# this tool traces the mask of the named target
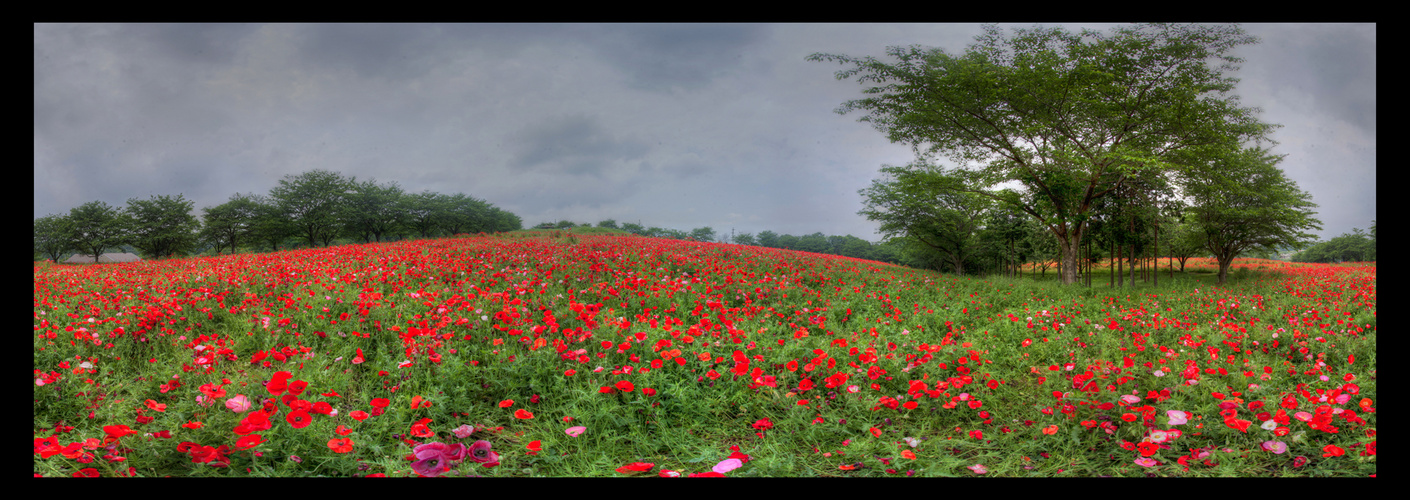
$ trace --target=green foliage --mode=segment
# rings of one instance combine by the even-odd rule
[[[894,142],[910,144],[918,156],[944,155],[964,167],[976,166],[963,175],[968,188],[1033,216],[1054,231],[1067,264],[1073,263],[1092,202],[1116,188],[1118,179],[1145,173],[1177,170],[1173,155],[1185,149],[1261,138],[1272,126],[1257,122],[1254,109],[1238,106],[1237,97],[1229,94],[1237,80],[1222,73],[1241,61],[1229,54],[1234,47],[1257,42],[1236,26],[1159,24],[1118,27],[1108,34],[1085,30],[1078,35],[1057,27],[1020,30],[1011,38],[991,25],[963,55],[919,46],[887,48],[887,54],[898,61],[888,64],[875,58],[815,53],[807,58],[812,61],[834,61],[852,67],[836,73],[839,80],[856,76],[870,97],[845,102],[838,112],[865,111],[860,121],[869,122]],[[1007,182],[1019,182],[1024,191],[989,191]],[[1073,283],[1076,276],[1064,268],[1063,283]]]
[[[203,221],[200,238],[215,247],[217,253],[227,245],[232,253],[237,252],[238,244],[247,238],[251,238],[254,230],[255,220],[258,215],[258,199],[251,195],[243,195],[236,193],[225,203],[212,207],[203,208]]]
[[[262,196],[252,196],[254,213],[249,230],[250,237],[262,244],[268,244],[271,251],[277,251],[286,240],[296,234],[296,229],[290,219],[286,218],[274,201],[268,197]]]
[[[1316,204],[1312,203],[1310,195],[1304,192],[1276,166],[1282,157],[1257,148],[1247,148],[1236,151],[1222,150],[1207,154],[1205,161],[1184,172],[1184,192],[1192,201],[1190,212],[1194,224],[1202,235],[1205,247],[1220,263],[1219,284],[1224,284],[1230,264],[1235,257],[1257,248],[1275,252],[1282,247],[1302,248],[1314,241],[1314,236],[1304,231],[1320,229],[1320,222],[1314,217]]]
[[[960,178],[924,164],[913,164],[906,167],[887,166],[882,169],[887,178],[874,180],[871,187],[859,191],[864,199],[864,208],[859,213],[874,221],[881,222],[880,232],[887,237],[912,239],[922,245],[911,248],[912,260],[929,268],[940,269],[940,261],[923,257],[918,254],[928,251],[937,253],[945,268],[957,274],[965,274],[965,266],[981,249],[977,235],[994,206],[993,202],[978,194],[966,191]]]
[[[702,227],[693,229],[689,235],[690,238],[699,241],[710,242],[715,240],[716,234],[712,227]]]
[[[1347,233],[1327,241],[1318,243],[1293,256],[1292,260],[1296,262],[1316,262],[1323,263],[1346,262],[1376,262],[1376,253],[1373,224],[1371,233],[1367,233],[1358,228],[1353,228],[1353,233]]]
[[[34,220],[34,250],[36,254],[41,254],[50,260],[56,262],[60,261],[71,245],[68,236],[68,221],[66,217],[61,215],[51,214]]]
[[[84,255],[90,255],[96,261],[106,249],[128,242],[128,233],[118,210],[100,201],[86,203],[70,210],[68,217],[67,231],[69,247]]]
[[[336,172],[315,169],[301,174],[287,176],[279,181],[279,185],[271,190],[270,197],[281,213],[307,242],[309,246],[327,245],[339,234],[343,221],[347,192],[352,190],[355,179]]]
[[[346,235],[362,240],[363,242],[382,241],[384,236],[388,236],[406,219],[407,215],[404,204],[400,203],[405,192],[394,182],[379,186],[372,179],[364,182],[351,182],[350,191],[346,193],[344,205],[342,227]]]
[[[766,230],[759,233],[756,239],[759,246],[774,248],[780,248],[781,244],[780,243],[778,234],[770,230]]]
[[[153,196],[148,200],[129,199],[123,215],[128,229],[128,242],[139,250],[145,258],[152,259],[185,254],[194,248],[199,236],[200,223],[192,213],[193,203],[180,195],[174,198],[164,195]]]

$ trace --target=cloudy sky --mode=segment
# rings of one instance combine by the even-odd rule
[[[346,25],[38,24],[34,26],[34,215],[61,214],[96,199],[121,208],[128,199],[181,194],[199,209],[224,203],[235,193],[267,194],[283,177],[324,168],[363,180],[395,182],[407,192],[465,193],[519,215],[527,226],[564,219],[592,223],[607,219],[682,230],[710,226],[719,234],[771,230],[781,234],[849,234],[876,242],[875,224],[856,214],[863,204],[857,191],[869,185],[882,165],[902,165],[914,159],[909,146],[890,143],[871,126],[833,111],[845,101],[863,96],[856,80],[835,80],[838,64],[804,61],[812,52],[883,57],[887,46],[920,44],[960,52],[983,30],[978,24],[637,24]],[[1274,152],[1288,155],[1281,166],[1318,205],[1324,239],[1367,227],[1376,216],[1376,26],[1372,24],[1244,24],[1262,43],[1239,48],[1242,104],[1263,108],[1262,121],[1279,124]],[[1111,24],[1064,24],[1070,30],[1111,28]]]

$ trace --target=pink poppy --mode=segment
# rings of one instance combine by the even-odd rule
[[[1176,410],[1170,410],[1166,412],[1169,419],[1169,425],[1181,425],[1187,423],[1184,411]]]
[[[567,429],[564,432],[571,437],[577,437],[586,431],[586,427],[582,426],[575,426]]]
[[[735,469],[743,465],[742,461],[736,458],[730,458],[722,461],[715,465],[712,469],[712,471],[723,474]]]
[[[1276,454],[1281,454],[1287,452],[1287,444],[1281,441],[1266,441],[1261,444],[1263,450],[1272,452]]]
[[[225,405],[227,408],[237,413],[242,413],[252,409],[252,404],[246,396],[242,394],[238,394],[234,397],[226,400]]]

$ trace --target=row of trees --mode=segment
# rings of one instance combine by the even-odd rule
[[[235,193],[225,204],[203,208],[200,221],[192,213],[193,203],[180,196],[157,195],[148,200],[130,199],[121,210],[101,202],[91,202],[72,209],[68,215],[49,215],[35,220],[35,251],[56,261],[71,251],[96,258],[109,248],[133,246],[147,259],[212,250],[235,252],[242,248],[277,250],[292,240],[311,246],[327,246],[338,240],[369,242],[414,236],[423,238],[468,233],[520,230],[522,219],[487,202],[460,193],[449,195],[427,191],[408,195],[395,183],[380,184],[325,170],[314,170],[284,177],[267,196]]]
[[[1293,256],[1291,260],[1297,262],[1335,263],[1340,262],[1368,262],[1376,260],[1376,224],[1373,220],[1368,232],[1353,227],[1353,233],[1347,233],[1324,242],[1320,242]]]
[[[1031,219],[1056,240],[1062,284],[1078,283],[1081,257],[1100,250],[1096,232],[1109,234],[1108,250],[1119,257],[1147,256],[1175,221],[1189,224],[1189,231],[1220,264],[1219,281],[1223,284],[1234,257],[1258,249],[1298,248],[1312,241],[1308,230],[1320,229],[1310,198],[1276,167],[1281,158],[1260,147],[1275,126],[1256,120],[1257,109],[1240,106],[1231,92],[1238,80],[1224,74],[1242,60],[1228,54],[1233,48],[1258,41],[1235,26],[1157,24],[1115,28],[1110,34],[1086,30],[1077,35],[1056,27],[1020,30],[1011,38],[992,25],[961,56],[918,46],[888,48],[896,63],[844,55],[812,54],[808,60],[838,62],[852,67],[836,73],[839,79],[858,77],[869,97],[845,102],[838,112],[866,111],[861,121],[870,122],[893,141],[911,145],[919,159],[906,167],[888,167],[880,184],[862,191],[870,200],[862,213],[882,222],[887,234],[913,239],[962,262],[963,239],[985,224],[1016,226]],[[959,166],[945,169],[932,160],[946,156]],[[997,209],[1004,217],[979,215]]]

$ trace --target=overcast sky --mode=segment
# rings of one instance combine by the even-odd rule
[[[38,24],[34,26],[34,216],[62,213],[96,199],[121,208],[131,198],[181,194],[193,202],[196,215],[238,193],[267,194],[284,177],[319,168],[398,185],[410,194],[424,190],[477,197],[520,216],[526,227],[564,219],[594,224],[605,219],[683,230],[707,226],[726,236],[729,232],[852,235],[876,242],[876,225],[862,217],[859,190],[869,185],[883,165],[904,165],[914,158],[909,146],[892,143],[869,125],[833,111],[845,101],[863,96],[856,80],[836,80],[839,64],[804,61],[811,52],[883,57],[887,46],[920,44],[959,53],[983,31],[979,24],[600,24],[382,25]],[[1284,125],[1273,134],[1286,173],[1317,202],[1324,239],[1368,227],[1376,216],[1376,26],[1372,24],[1245,24],[1245,30],[1263,42],[1238,49],[1241,103],[1262,108],[1262,121]],[[1112,24],[1061,24],[1075,33],[1085,26],[1105,32]]]

